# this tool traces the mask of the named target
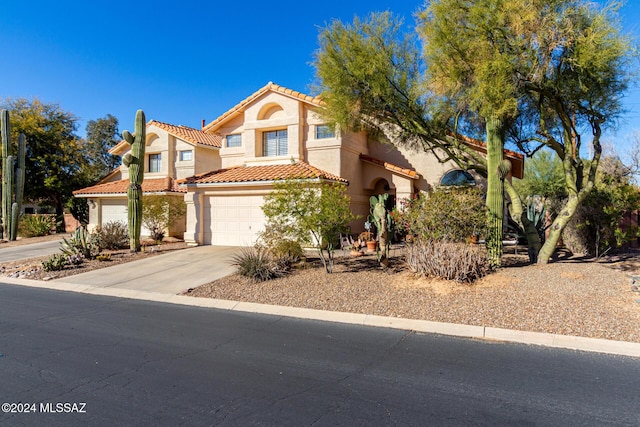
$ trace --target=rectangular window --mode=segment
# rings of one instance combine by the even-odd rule
[[[242,135],[240,134],[231,134],[226,136],[226,147],[230,148],[235,147],[241,147],[242,145]]]
[[[287,130],[278,130],[274,131],[263,132],[263,156],[267,157],[272,156],[284,156],[288,154],[288,149]]]
[[[191,150],[183,150],[179,152],[179,160],[182,161],[192,161],[193,159],[193,151]]]
[[[335,130],[331,127],[327,125],[317,125],[316,128],[316,139],[321,139],[334,138],[335,136]]]
[[[161,170],[161,155],[162,154],[159,153],[155,154],[149,154],[149,158],[148,156],[149,161],[148,172],[153,173],[162,171]]]

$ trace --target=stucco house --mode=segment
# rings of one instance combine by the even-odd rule
[[[326,124],[318,113],[320,99],[270,83],[251,95],[199,130],[152,121],[147,124],[147,143],[143,192],[183,196],[187,207],[186,221],[170,230],[173,235],[182,232],[185,241],[192,244],[249,246],[254,243],[265,222],[261,207],[265,195],[272,191],[275,182],[290,177],[305,178],[318,181],[335,181],[347,184],[353,212],[364,217],[369,213],[369,197],[386,192],[397,199],[408,198],[420,191],[425,191],[442,182],[475,179],[451,163],[441,163],[431,154],[379,143],[368,138],[366,133],[337,132]],[[126,220],[126,188],[128,184],[127,169],[122,167],[98,184],[73,193],[78,197],[88,197],[90,206],[90,224],[94,226],[115,219]],[[523,177],[523,156],[505,150],[505,155],[512,163],[512,176]],[[126,143],[120,143],[111,152],[123,156],[128,148]],[[480,152],[486,151],[482,143],[470,140],[469,144]],[[364,219],[352,224],[352,232],[362,231]]]
[[[183,126],[177,126],[152,120],[146,124],[145,173],[142,187],[144,195],[158,194],[183,199],[187,189],[178,185],[179,181],[190,176],[220,167],[219,151],[221,138],[214,134],[207,134],[202,131]],[[88,227],[91,231],[97,226],[113,221],[127,222],[127,188],[129,184],[128,168],[121,165],[95,185],[74,191],[75,197],[87,198],[89,207],[89,222]],[[172,225],[168,235],[182,237],[185,231],[186,223],[184,219]],[[124,156],[131,147],[123,140],[109,151],[112,155]],[[142,235],[150,234],[143,227]]]

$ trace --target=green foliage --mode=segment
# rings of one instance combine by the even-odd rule
[[[111,260],[111,253],[102,253],[97,256],[96,255],[96,260],[105,262]]]
[[[403,20],[389,12],[371,13],[364,20],[356,17],[351,25],[335,20],[320,32],[319,39],[320,47],[315,55],[314,65],[316,70],[317,90],[321,95],[325,106],[320,112],[325,120],[347,130],[366,130],[369,135],[380,140],[421,150],[434,152],[442,161],[451,160],[464,170],[472,167],[481,173],[486,169],[483,157],[456,138],[448,137],[447,131],[452,129],[449,122],[451,111],[437,98],[430,96],[423,77],[424,63],[414,31],[402,31]]]
[[[87,178],[92,182],[95,182],[102,178],[117,167],[119,163],[119,158],[109,153],[110,149],[120,142],[118,127],[118,119],[110,114],[107,114],[104,118],[100,118],[96,120],[88,120],[86,127],[86,140],[83,149],[85,157],[89,162],[85,165]]]
[[[111,221],[97,228],[96,231],[98,238],[100,249],[106,249],[115,250],[127,247],[129,242],[128,229],[127,224],[121,221]]]
[[[523,199],[536,195],[545,198],[562,198],[566,197],[565,180],[562,163],[558,157],[552,152],[548,150],[541,150],[526,160],[526,165],[523,179],[513,179],[513,185]]]
[[[427,196],[421,196],[414,199],[401,201],[401,205],[395,214],[399,225],[406,233],[415,237],[419,240],[430,241],[442,241],[465,242],[472,236],[484,237],[486,228],[486,210],[481,191],[477,188],[442,188],[432,192]]]
[[[42,266],[45,271],[49,272],[54,271],[58,271],[63,270],[67,263],[67,255],[63,254],[54,254],[42,262]]]
[[[491,271],[486,253],[481,247],[470,245],[445,241],[430,241],[419,240],[407,245],[407,262],[412,272],[429,277],[433,277],[460,282],[470,283],[485,276]]]
[[[29,200],[38,200],[42,204],[48,203],[55,207],[57,216],[62,218],[65,203],[72,195],[72,191],[90,184],[83,172],[83,165],[86,161],[83,155],[81,140],[75,134],[78,118],[71,113],[63,111],[57,104],[45,104],[36,99],[31,101],[22,98],[5,100],[2,106],[10,111],[12,133],[16,141],[18,133],[23,133],[28,141],[26,147],[24,199]]]
[[[75,231],[69,239],[63,238],[60,249],[65,256],[80,255],[87,259],[92,259],[99,254],[100,248],[99,235],[90,233],[85,229],[87,228],[81,226]]]
[[[611,249],[620,247],[634,238],[638,237],[638,231],[637,226],[624,227],[622,221],[625,216],[640,208],[640,194],[637,188],[629,184],[620,183],[616,184],[609,180],[605,179],[587,196],[575,215],[564,230],[563,237],[564,243],[572,252],[585,255],[599,256]]]
[[[142,197],[142,224],[151,232],[151,238],[157,241],[162,240],[168,227],[185,215],[186,211],[186,205],[182,197],[158,195],[150,195]]]
[[[55,216],[48,214],[26,214],[21,216],[19,227],[19,234],[24,237],[30,237],[45,236],[51,234],[51,232],[55,230],[56,224]]]
[[[239,254],[235,255],[232,260],[233,265],[237,266],[237,273],[250,279],[255,282],[261,282],[280,277],[286,274],[286,267],[274,261],[267,250],[262,247],[248,247],[241,250]]]
[[[320,93],[326,102],[325,117],[349,130],[367,130],[374,137],[431,151],[442,161],[451,160],[464,169],[473,169],[487,176],[490,234],[486,237],[492,260],[499,252],[503,190],[499,171],[503,173],[502,148],[508,137],[523,152],[531,155],[546,145],[563,161],[563,186],[568,198],[541,253],[540,262],[547,261],[558,240],[559,233],[593,186],[601,150],[600,139],[603,128],[614,122],[622,111],[620,101],[630,81],[632,41],[618,31],[615,3],[599,8],[597,3],[580,0],[431,0],[419,16],[418,29],[424,43],[424,58],[419,54],[416,41],[402,32],[401,22],[388,13],[373,14],[366,20],[355,19],[351,26],[335,21],[320,33],[320,44],[315,63]],[[454,137],[460,126],[486,134],[488,160],[469,150]],[[585,152],[593,153],[588,173],[582,174],[586,164],[580,156]],[[581,150],[581,140],[590,141],[591,150]],[[576,133],[587,128],[589,139]],[[427,81],[422,78],[422,71],[426,71]]]
[[[134,135],[126,130],[122,134],[124,141],[131,145],[130,151],[124,155],[122,162],[124,166],[128,167],[130,184],[127,190],[128,206],[128,222],[130,241],[130,250],[137,253],[140,249],[140,238],[143,214],[142,187],[144,176],[144,165],[146,138],[146,126],[145,115],[142,110],[138,110],[136,114]]]
[[[268,221],[264,231],[259,233],[259,245],[265,248],[276,261],[282,263],[290,265],[294,264],[301,260],[304,256],[304,252],[300,243],[290,236],[287,236],[286,230],[279,226],[279,224],[272,221]]]
[[[81,225],[86,226],[89,222],[89,209],[88,202],[86,198],[79,198],[73,197],[68,200],[66,204],[66,208],[72,215]]]
[[[278,225],[285,235],[302,244],[313,246],[317,248],[326,271],[332,273],[334,251],[341,233],[347,232],[348,225],[355,217],[350,210],[350,199],[346,192],[346,186],[338,183],[313,183],[306,180],[289,179],[274,185],[274,191],[265,197],[265,202],[262,208],[268,221]]]

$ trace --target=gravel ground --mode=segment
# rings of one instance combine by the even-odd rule
[[[640,265],[640,252],[622,257],[611,257],[599,262],[576,259],[566,259],[543,266],[529,265],[523,255],[505,255],[504,268],[471,285],[432,279],[416,277],[409,272],[400,257],[392,259],[392,268],[387,271],[379,269],[374,257],[351,258],[347,257],[339,259],[333,274],[327,274],[316,262],[283,278],[256,284],[238,275],[230,276],[197,288],[188,294],[194,296],[345,312],[349,312],[493,327],[634,342],[640,342],[640,294],[632,289],[629,275],[637,272]]]
[[[413,276],[407,269],[399,253],[391,261],[391,268],[386,271],[380,269],[373,256],[338,258],[333,274],[326,274],[320,264],[312,259],[302,268],[283,278],[261,283],[254,283],[236,274],[197,288],[188,294],[193,296],[346,312],[350,312],[494,327],[635,342],[640,342],[640,289],[633,290],[629,276],[640,273],[640,250],[604,258],[598,261],[568,258],[544,266],[528,265],[524,255],[506,254],[503,261],[504,268],[471,285]],[[158,254],[162,251],[183,249],[187,245],[176,241],[145,253],[131,254],[127,251],[120,251],[108,262],[90,261],[77,268],[70,268],[52,274],[58,278]],[[18,262],[0,264],[0,275],[46,280],[53,275],[41,270],[41,258]],[[0,248],[46,240],[60,240],[61,235],[0,243]]]
[[[111,257],[109,260],[101,261],[96,259],[90,260],[86,260],[81,264],[77,266],[66,266],[63,270],[47,272],[42,269],[42,262],[48,259],[49,256],[40,257],[4,263],[0,263],[0,276],[4,275],[8,277],[36,280],[48,280],[61,278],[133,261],[138,260],[170,251],[179,250],[188,247],[184,242],[171,239],[158,246],[149,241],[144,252],[131,253],[129,249],[113,250],[103,250],[103,254],[109,253]],[[53,235],[40,238],[32,238],[14,241],[15,242],[4,242],[0,243],[0,249],[7,247],[53,240],[59,240],[69,235]]]

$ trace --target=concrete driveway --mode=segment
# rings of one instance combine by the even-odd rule
[[[176,294],[234,273],[236,268],[230,264],[232,257],[239,252],[241,248],[235,247],[207,246],[198,246],[155,256],[144,259],[58,279],[56,281],[68,283],[89,285],[94,287],[127,289],[132,290]]]
[[[19,260],[51,255],[59,252],[60,245],[62,240],[56,240],[38,243],[34,243],[26,245],[3,248],[0,251],[0,262],[9,262]]]

